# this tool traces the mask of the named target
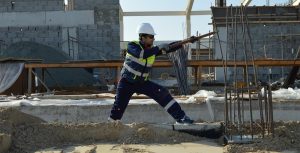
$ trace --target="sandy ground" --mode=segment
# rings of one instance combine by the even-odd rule
[[[201,141],[191,142],[176,144],[101,144],[85,146],[78,146],[66,147],[61,149],[57,149],[51,148],[39,151],[35,152],[37,153],[41,153],[66,152],[71,152],[90,153],[94,152],[95,153],[219,153],[223,152],[223,148],[222,146],[218,146],[216,143],[209,140],[203,140]]]
[[[156,127],[143,123],[134,123],[126,125],[119,122],[115,123],[100,123],[78,124],[47,123],[40,119],[21,112],[15,109],[9,108],[0,108],[0,148],[9,147],[8,152],[13,153],[40,152],[53,152],[92,153],[108,152],[135,153],[158,153],[162,152],[183,153],[211,153],[226,152],[233,153],[256,152],[284,152],[289,153],[300,152],[300,122],[287,122],[276,123],[275,134],[274,138],[269,136],[264,139],[258,139],[254,144],[234,145],[228,145],[224,147],[218,144],[216,140],[202,138],[179,132]],[[11,139],[8,142],[7,138]]]
[[[277,152],[295,152],[299,153],[300,151],[300,122],[298,121],[296,122],[277,122],[276,121],[274,131],[275,129],[274,139],[271,135],[267,136],[263,139],[259,139],[255,140],[255,142],[250,144],[236,145],[238,144],[232,145],[228,145],[224,147],[225,152],[235,153],[236,152],[265,152],[270,151]],[[286,150],[290,150],[291,151],[286,151]]]
[[[71,124],[47,123],[40,119],[21,112],[11,108],[0,108],[0,133],[11,135],[12,143],[8,152],[35,152],[39,150],[53,147],[75,150],[64,146],[80,145],[78,147],[82,146],[83,150],[86,146],[84,145],[96,144],[100,144],[99,148],[111,150],[111,148],[115,148],[117,152],[121,149],[121,152],[135,152],[133,148],[140,148],[141,152],[155,152],[164,148],[171,150],[185,150],[186,148],[190,148],[192,152],[198,148],[205,146],[210,150],[212,145],[216,146],[218,143],[211,141],[209,145],[205,138],[196,137],[188,134],[156,127],[143,123],[136,123],[125,125],[119,122],[113,123],[101,123],[79,124]],[[97,149],[93,150],[88,152],[95,152]],[[66,152],[75,152],[73,151],[63,151]],[[221,146],[216,149],[222,149]]]

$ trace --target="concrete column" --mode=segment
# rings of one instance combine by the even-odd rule
[[[124,28],[123,15],[123,11],[120,5],[119,12],[119,17],[120,31],[120,41],[124,41]]]

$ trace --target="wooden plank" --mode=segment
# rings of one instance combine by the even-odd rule
[[[25,68],[113,68],[122,67],[123,63],[123,60],[117,60],[119,61],[114,60],[113,62],[111,61],[88,62],[72,63],[29,63],[25,64]],[[256,60],[255,59],[254,64],[259,67],[276,66],[300,66],[300,60],[273,60],[267,59],[265,60]],[[191,67],[195,67],[199,66],[204,67],[223,67],[223,63],[222,60],[189,60],[188,62],[188,66]],[[245,61],[238,61],[234,62],[233,60],[228,60],[227,62],[227,66],[230,67],[234,67],[235,65],[238,67],[243,67],[247,64],[248,66],[252,66],[252,61],[247,61],[245,64]],[[169,61],[156,61],[153,65],[153,67],[171,67],[174,65]]]

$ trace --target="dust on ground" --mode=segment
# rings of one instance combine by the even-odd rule
[[[82,144],[107,143],[128,144],[136,144],[161,143],[168,144],[186,142],[199,141],[201,138],[182,133],[175,131],[154,127],[148,124],[140,123],[134,123],[129,125],[125,125],[119,122],[113,123],[101,123],[77,124],[47,123],[39,118],[26,114],[12,108],[0,108],[0,133],[3,133],[11,135],[12,141],[12,145],[10,148],[9,152],[32,152],[41,149],[55,146],[60,147],[71,145]]]
[[[0,108],[0,133],[10,135],[12,142],[9,152],[13,153],[20,152],[24,153],[37,151],[42,149],[54,147],[57,148],[64,148],[67,146],[78,146],[84,149],[87,146],[93,144],[108,144],[107,149],[111,150],[115,148],[117,152],[120,147],[123,152],[149,152],[149,148],[143,148],[143,146],[130,146],[133,145],[141,145],[152,146],[153,153],[157,150],[161,150],[161,146],[168,145],[171,152],[178,151],[181,149],[186,149],[191,147],[191,145],[181,145],[186,142],[193,142],[194,144],[202,140],[206,142],[208,141],[206,139],[175,131],[154,127],[148,124],[140,123],[134,123],[129,125],[125,125],[119,122],[113,123],[100,123],[78,124],[47,123],[41,119],[21,112],[16,109],[10,108]],[[257,140],[253,144],[233,145],[228,145],[223,148],[224,152],[234,153],[245,152],[265,152],[272,151],[295,150],[300,153],[300,121],[296,122],[280,122],[275,124],[275,137],[267,136],[263,139]],[[98,147],[93,146],[86,152],[92,152],[105,148],[103,145]],[[178,144],[182,146],[170,146],[173,144]],[[119,144],[115,147],[112,147],[111,144]],[[154,145],[154,149],[152,144],[158,144],[158,147]],[[199,144],[193,147],[199,147]],[[166,146],[165,149],[169,148]]]
[[[293,150],[296,152],[300,152],[300,122],[298,121],[296,122],[277,122],[276,121],[274,131],[275,129],[274,139],[271,134],[267,136],[263,139],[261,139],[255,140],[255,142],[251,144],[244,144],[240,145],[236,144],[226,145],[228,146],[224,147],[224,151],[229,153],[250,152],[259,152],[276,151]]]

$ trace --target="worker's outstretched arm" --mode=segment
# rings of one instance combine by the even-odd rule
[[[175,41],[177,42],[173,42],[169,44],[165,43],[158,45],[159,51],[158,55],[165,54],[169,53],[174,52],[183,47],[183,45],[179,45],[177,46],[176,44],[176,47],[171,47],[171,45],[177,43],[181,41]]]
[[[159,48],[156,46],[149,49],[144,49],[143,51],[139,45],[132,42],[130,42],[129,44],[128,42],[128,47],[126,48],[128,48],[127,52],[133,56],[137,58],[141,58],[145,59],[153,55],[157,55],[159,52]]]

